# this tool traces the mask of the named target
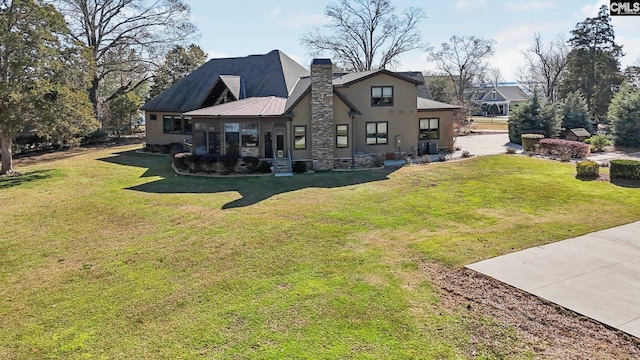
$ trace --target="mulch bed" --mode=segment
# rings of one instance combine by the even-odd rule
[[[534,353],[536,359],[640,359],[640,340],[623,332],[600,323],[469,269],[452,269],[432,262],[423,262],[420,268],[424,275],[442,290],[443,305],[451,309],[462,309],[472,331],[472,348],[468,350],[471,358],[476,354],[476,349],[491,349],[492,353],[503,354],[506,358],[523,357]],[[503,329],[515,329],[517,341],[505,342]],[[503,327],[487,326],[487,318]]]

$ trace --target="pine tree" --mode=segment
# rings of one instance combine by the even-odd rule
[[[609,119],[611,122],[614,135],[614,141],[617,146],[640,147],[640,89],[634,87],[626,84],[616,95],[612,101],[609,111]]]
[[[205,63],[207,56],[203,50],[194,43],[185,48],[179,45],[175,46],[168,52],[162,65],[154,72],[154,80],[149,92],[149,98],[150,100],[182,78],[186,76]]]
[[[562,127],[566,130],[577,128],[583,128],[592,133],[594,132],[590,119],[587,105],[581,93],[578,91],[576,92],[572,92],[567,95],[562,106]]]
[[[609,104],[616,90],[622,82],[619,59],[622,55],[622,46],[616,44],[614,32],[607,5],[603,5],[599,11],[598,16],[586,19],[576,25],[569,43],[572,49],[568,55],[567,66],[567,72],[563,81],[562,94],[566,97],[570,92],[581,91],[584,96],[590,114],[595,122],[606,122],[606,116]]]
[[[543,106],[540,102],[538,93],[535,91],[533,97],[525,103],[518,106],[510,115],[508,121],[509,138],[511,142],[521,144],[522,142],[521,137],[523,134],[532,133],[541,134],[548,138],[557,136],[560,128],[560,113],[557,104],[550,103]]]

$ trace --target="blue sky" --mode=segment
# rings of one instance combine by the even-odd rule
[[[422,7],[427,17],[421,24],[421,33],[424,43],[437,47],[453,35],[476,36],[497,40],[495,55],[490,61],[492,67],[499,67],[506,81],[515,80],[516,69],[523,64],[522,50],[530,46],[534,33],[539,32],[547,41],[562,35],[568,39],[577,22],[596,15],[600,5],[610,3],[605,0],[489,0],[391,0],[398,11],[408,7]],[[298,0],[242,1],[185,0],[191,7],[193,21],[200,30],[200,37],[197,42],[212,58],[245,56],[253,54],[263,54],[275,49],[281,50],[306,68],[312,59],[299,41],[303,34],[330,21],[324,15],[324,9],[332,0],[302,1]],[[640,60],[640,16],[613,17],[616,41],[623,46],[624,56],[621,61],[624,67]],[[428,63],[426,52],[415,50],[402,55],[399,70],[409,70],[418,71],[435,70],[434,64]]]

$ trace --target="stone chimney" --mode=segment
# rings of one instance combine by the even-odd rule
[[[334,132],[333,105],[333,66],[330,59],[313,59],[311,66],[311,147],[313,163],[313,170],[318,171],[333,169],[333,154],[335,137]]]

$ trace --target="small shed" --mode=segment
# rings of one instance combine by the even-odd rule
[[[590,137],[591,137],[591,133],[587,130],[583,128],[573,128],[575,129],[571,129],[566,132],[566,139],[568,140],[575,141],[579,141],[581,142]]]

